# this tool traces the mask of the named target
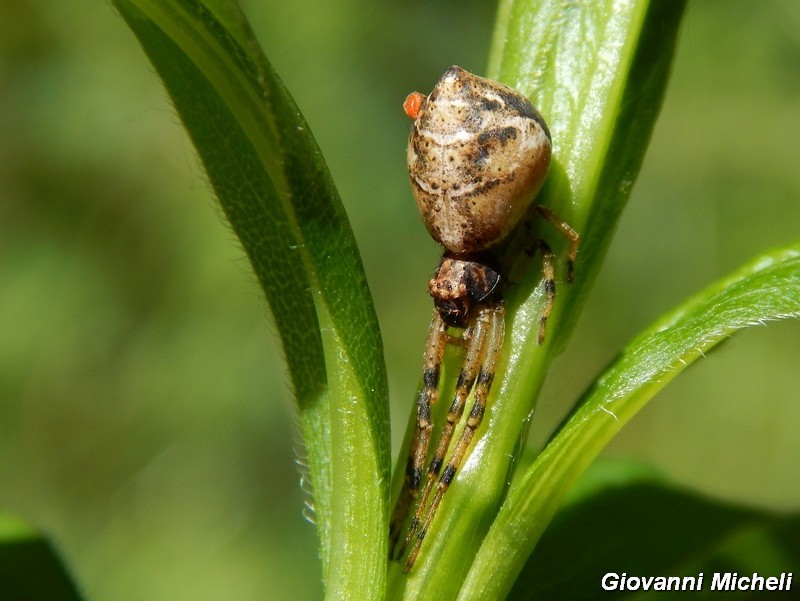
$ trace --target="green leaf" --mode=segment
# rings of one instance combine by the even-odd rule
[[[394,568],[390,576],[408,598],[454,598],[505,494],[535,402],[551,362],[565,344],[600,265],[641,163],[663,97],[684,1],[606,0],[582,3],[562,0],[508,0],[501,2],[489,75],[523,92],[538,107],[550,127],[553,143],[553,160],[545,187],[536,201],[553,209],[582,234],[581,249],[575,268],[575,282],[567,287],[563,260],[559,263],[556,305],[550,319],[545,345],[537,346],[538,324],[544,301],[541,272],[535,265],[506,293],[507,327],[503,360],[499,366],[486,415],[467,458],[448,491],[411,574],[404,581]],[[540,224],[533,234],[547,240],[561,258],[567,245],[548,224]],[[402,469],[397,469],[395,487],[402,476]],[[438,411],[448,409],[444,401]]]
[[[7,514],[0,513],[0,599],[12,601],[80,601],[82,597],[53,546],[27,525],[16,518]]]
[[[572,485],[605,446],[646,402],[677,375],[716,345],[741,329],[773,320],[800,317],[800,242],[789,247],[776,250],[759,257],[730,276],[714,284],[659,320],[631,343],[585,394],[572,414],[531,466],[513,480],[506,499],[482,546],[462,591],[463,598],[476,598],[476,592],[498,598],[506,594],[531,551]]]
[[[791,571],[800,562],[800,514],[786,516],[705,498],[693,492],[673,487],[650,475],[644,476],[638,471],[629,477],[619,477],[631,466],[603,463],[602,468],[607,474],[612,470],[612,479],[605,479],[598,488],[595,482],[592,492],[560,510],[527,562],[508,599],[595,599],[601,590],[602,577],[609,572],[639,576],[696,576],[702,572],[704,591],[711,586],[713,572],[731,571],[746,574],[756,572],[769,576]],[[603,592],[603,597],[631,599],[631,592]],[[592,467],[586,475],[598,470]],[[646,594],[634,598],[647,598]]]
[[[562,349],[602,262],[643,161],[667,85],[679,27],[686,4],[683,0],[632,0],[577,3],[564,0],[506,0],[501,3],[490,62],[490,74],[526,94],[541,111],[550,128],[553,141],[553,162],[546,187],[536,201],[555,210],[581,233],[581,248],[573,285],[559,289],[559,310],[551,319],[550,344]],[[513,329],[526,331],[525,344],[532,341],[533,320],[540,313],[541,295],[532,293],[530,282],[511,295],[508,302],[528,318]],[[537,232],[558,243],[560,241],[546,225]],[[531,278],[532,285],[538,284],[540,278]]]
[[[299,410],[321,544],[323,575],[328,593],[334,597],[371,598],[384,588],[389,458],[387,384],[379,330],[354,237],[320,151],[294,101],[263,54],[236,2],[220,0],[113,0],[162,79],[192,139],[225,214],[242,245],[265,292],[283,346]]]

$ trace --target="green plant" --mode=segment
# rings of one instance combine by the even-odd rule
[[[637,338],[580,401],[571,417],[536,460],[521,459],[509,488],[505,485],[534,401],[553,357],[564,347],[600,265],[641,161],[663,94],[683,2],[629,2],[613,12],[607,2],[585,8],[562,2],[502,3],[489,75],[502,79],[528,95],[543,110],[554,133],[556,162],[542,201],[560,212],[584,234],[576,284],[560,292],[546,347],[538,349],[533,339],[542,299],[535,273],[518,283],[509,296],[509,344],[492,411],[503,416],[503,427],[485,427],[469,461],[475,467],[461,472],[418,564],[409,579],[385,568],[387,515],[389,504],[389,451],[385,376],[377,325],[352,235],[321,156],[297,108],[257,46],[246,23],[234,6],[223,2],[118,0],[114,3],[134,31],[166,85],[194,141],[222,205],[267,294],[289,367],[313,482],[324,579],[330,598],[414,597],[425,593],[443,598],[501,598],[515,580],[533,546],[571,486],[607,441],[658,389],[702,353],[737,330],[760,321],[800,315],[797,246],[770,252],[687,302]],[[575,39],[592,40],[594,44],[570,45]]]

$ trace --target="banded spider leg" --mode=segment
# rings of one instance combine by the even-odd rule
[[[405,572],[412,567],[426,533],[443,497],[465,457],[474,433],[481,423],[502,347],[504,334],[504,308],[498,292],[499,275],[479,256],[456,258],[446,254],[430,286],[436,305],[426,348],[422,388],[418,397],[417,422],[409,452],[404,485],[395,509],[390,529],[391,555],[395,554],[402,529],[411,505],[416,500],[416,507],[403,543],[397,551],[397,559],[403,557],[412,540],[416,538],[405,565]],[[420,496],[419,491],[432,433],[431,406],[439,397],[438,384],[446,344],[459,344],[465,347],[465,355],[455,388],[454,397],[427,471],[427,478]],[[463,429],[445,465],[448,450],[471,393],[474,393],[474,402]],[[447,331],[450,326],[464,329],[461,337],[451,336]],[[432,502],[427,503],[435,484],[436,490]]]

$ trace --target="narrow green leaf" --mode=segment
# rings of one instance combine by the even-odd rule
[[[696,576],[703,573],[703,591],[710,588],[714,572],[730,571],[745,574],[757,572],[768,577],[793,570],[800,560],[800,515],[783,515],[701,497],[694,492],[673,487],[651,475],[642,477],[640,467],[632,477],[622,478],[614,465],[613,479],[605,481],[599,489],[596,482],[591,493],[568,505],[558,512],[524,567],[508,599],[594,599],[602,592],[604,598],[631,598],[631,592],[604,591],[601,584],[603,577],[610,572],[640,576]],[[794,544],[787,544],[782,532],[794,536]]]
[[[404,587],[406,598],[424,598],[432,594],[441,599],[454,598],[505,494],[536,398],[552,360],[563,347],[596,274],[639,169],[663,96],[685,1],[606,0],[582,3],[563,0],[504,0],[500,5],[489,75],[523,92],[539,109],[550,127],[553,143],[553,160],[546,185],[536,202],[552,208],[582,234],[574,284],[567,286],[563,259],[559,262],[556,306],[549,321],[547,339],[542,348],[536,344],[544,298],[540,271],[534,263],[506,294],[507,330],[503,361],[499,367],[486,415],[469,455],[450,488],[410,576],[404,581],[393,571],[398,587]],[[561,258],[567,245],[548,223],[536,226],[534,234],[547,240]]]
[[[0,513],[0,599],[26,601],[80,601],[82,597],[53,546],[35,531],[15,517]]]
[[[262,52],[236,2],[223,0],[113,0],[161,77],[193,141],[224,212],[239,239],[266,294],[283,347],[298,404],[312,486],[327,593],[335,597],[370,598],[381,595],[385,574],[389,446],[387,386],[379,329],[353,235],[320,151],[296,105]]]
[[[463,599],[500,598],[507,593],[520,569],[570,488],[601,450],[636,412],[666,384],[707,351],[740,329],[774,320],[800,316],[800,242],[789,247],[771,252],[759,257],[730,276],[714,284],[657,322],[633,341],[585,394],[570,417],[530,467],[514,479],[504,503],[479,553],[462,591]]]
[[[632,0],[577,3],[564,0],[504,0],[501,4],[490,63],[490,74],[525,93],[541,111],[552,132],[554,158],[547,184],[537,202],[553,208],[581,233],[581,249],[576,267],[576,278],[572,285],[559,287],[559,312],[551,318],[551,345],[562,349],[600,266],[639,171],[661,104],[668,79],[679,28],[686,2],[682,0]],[[532,318],[540,312],[541,294],[531,293],[540,280],[536,276],[510,296],[509,303]],[[553,242],[562,242],[545,224],[536,232]],[[532,323],[514,323],[514,329],[533,330]],[[551,245],[564,249],[564,243]],[[524,342],[532,341],[530,333]]]

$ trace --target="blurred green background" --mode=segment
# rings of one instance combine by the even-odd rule
[[[197,159],[154,73],[125,25],[105,2],[96,0],[0,0],[0,508],[16,512],[54,536],[86,590],[96,599],[168,601],[197,600],[315,599],[321,595],[314,529],[301,517],[304,499],[296,463],[302,455],[281,355],[255,279],[215,204]],[[545,386],[531,436],[538,445],[584,387],[635,333],[676,303],[759,252],[800,238],[800,3],[789,1],[706,0],[690,3],[672,80],[645,165],[573,342]],[[288,2],[248,0],[242,3],[268,55],[302,108],[328,160],[357,236],[382,327],[390,380],[395,451],[413,399],[431,307],[424,284],[437,263],[438,249],[423,229],[406,183],[405,146],[408,124],[399,105],[410,90],[428,91],[444,68],[454,63],[483,73],[495,10],[491,2],[385,0],[378,2],[303,0]],[[800,323],[784,323],[743,333],[678,379],[620,434],[608,452],[650,460],[670,477],[712,495],[782,509],[800,509],[800,370],[797,356]]]

